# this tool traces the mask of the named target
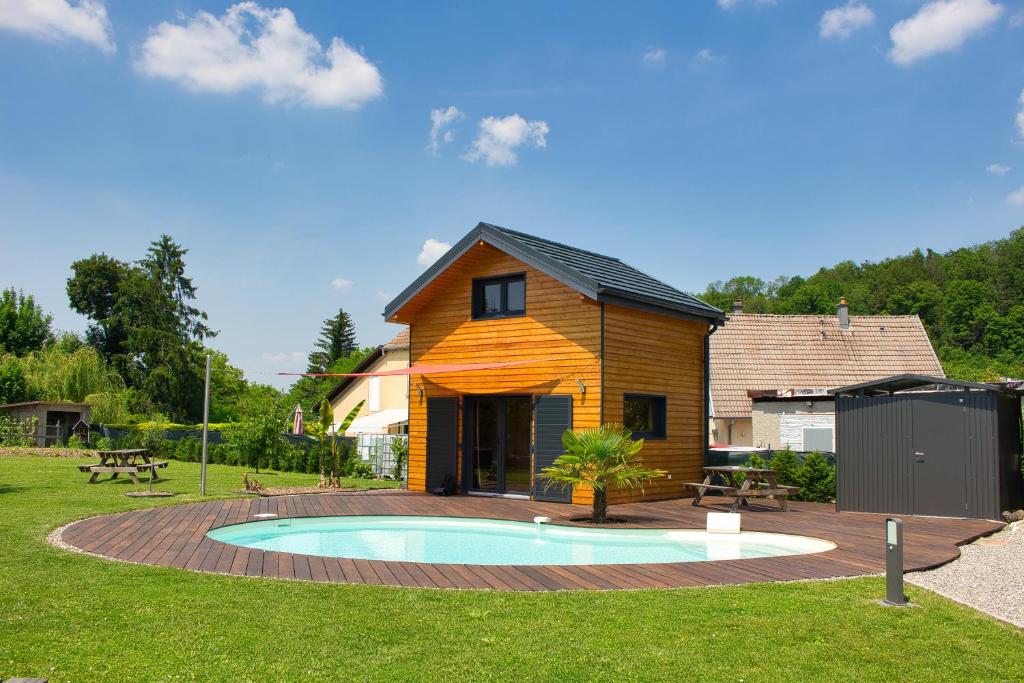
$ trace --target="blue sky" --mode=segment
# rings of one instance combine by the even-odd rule
[[[559,2],[327,3],[287,0],[266,4],[49,0],[2,0],[0,18],[0,287],[15,286],[35,295],[62,329],[84,329],[86,321],[68,310],[64,286],[71,261],[99,251],[124,259],[139,258],[148,242],[166,231],[191,250],[188,262],[213,326],[222,332],[213,342],[256,380],[269,381],[274,371],[301,369],[321,321],[342,306],[354,315],[362,344],[379,344],[396,331],[380,315],[386,300],[422,272],[421,252],[427,240],[452,243],[481,219],[611,254],[685,290],[701,290],[710,281],[740,275],[811,274],[819,265],[897,255],[917,246],[941,249],[1002,237],[1024,221],[1024,3],[992,0],[885,1],[709,0],[636,3]],[[436,150],[430,145],[433,110],[438,123]]]

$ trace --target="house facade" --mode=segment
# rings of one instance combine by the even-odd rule
[[[405,375],[345,377],[328,393],[327,398],[331,405],[335,424],[339,424],[360,401],[364,402],[356,419],[345,433],[350,436],[366,433],[401,433],[405,431],[408,421],[409,376]],[[351,372],[356,373],[378,373],[409,368],[409,340],[408,329],[404,329],[387,343],[378,347]]]
[[[561,435],[565,430],[595,427],[607,422],[624,423],[646,440],[641,456],[646,464],[669,472],[641,492],[610,491],[609,503],[683,496],[685,483],[701,474],[705,440],[707,335],[723,317],[723,313],[615,259],[482,222],[386,307],[386,320],[409,326],[412,373],[409,401],[409,489],[427,492],[450,481],[460,493],[523,496],[580,503],[590,503],[591,491],[547,489],[537,473],[562,454]],[[501,368],[473,369],[474,364],[509,364]]]
[[[837,307],[836,315],[777,315],[744,313],[738,301],[727,321],[710,339],[711,405],[710,443],[717,446],[775,449],[789,447],[799,451],[834,450],[835,402],[828,390],[903,373],[945,376],[919,316],[851,316],[844,298]]]

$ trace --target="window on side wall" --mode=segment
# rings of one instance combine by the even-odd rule
[[[666,400],[664,396],[640,394],[625,394],[624,399],[624,412],[623,423],[632,433],[634,438],[655,439],[666,439]]]
[[[370,412],[376,412],[380,410],[380,384],[381,378],[378,376],[369,377],[368,388],[368,401],[367,410]]]
[[[472,318],[477,319],[485,319],[520,316],[525,315],[525,274],[519,274],[499,277],[473,280]]]

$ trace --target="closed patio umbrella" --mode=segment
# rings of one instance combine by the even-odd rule
[[[293,427],[293,434],[298,435],[304,434],[304,430],[303,413],[301,405],[297,404],[294,412]]]

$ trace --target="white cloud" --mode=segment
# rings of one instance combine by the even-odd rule
[[[0,28],[30,35],[44,40],[59,41],[72,39],[87,42],[109,54],[115,53],[116,48],[105,6],[96,0],[78,0],[74,2],[67,0],[0,0]]]
[[[431,265],[452,248],[449,243],[437,240],[433,238],[428,238],[424,243],[416,259],[420,265],[425,267]]]
[[[706,64],[719,60],[719,56],[709,48],[701,48],[694,56],[693,61],[698,64]]]
[[[1024,139],[1024,89],[1022,89],[1019,99],[1019,101],[1021,108],[1016,117],[1016,123],[1020,137]]]
[[[1012,28],[1019,28],[1024,26],[1024,12],[1017,12],[1009,18],[1008,22],[1008,26]]]
[[[850,0],[846,4],[823,12],[820,22],[820,38],[827,39],[847,40],[855,31],[871,25],[875,20],[875,15],[871,8],[857,0]]]
[[[331,288],[340,292],[347,292],[351,291],[353,285],[352,281],[342,277],[337,277],[331,281]]]
[[[644,63],[650,65],[656,65],[664,63],[667,56],[667,52],[665,49],[658,47],[651,47],[644,53],[643,58]]]
[[[432,109],[430,116],[432,123],[427,148],[436,154],[442,144],[446,144],[454,141],[454,133],[451,127],[455,122],[464,118],[464,113],[455,106],[449,106],[445,108]]]
[[[920,8],[916,14],[895,24],[889,32],[893,44],[888,54],[891,61],[904,65],[935,54],[959,49],[966,40],[979,34],[997,20],[1004,11],[1004,7],[989,0],[933,0]]]
[[[376,297],[378,300],[387,302],[393,299],[394,295],[388,292],[381,290],[376,291]]]
[[[1024,206],[1024,185],[1023,185],[1008,195],[1006,199],[1007,203],[1014,206]]]
[[[483,159],[488,166],[499,166],[516,165],[518,158],[515,149],[525,144],[531,144],[538,148],[546,148],[546,137],[549,132],[548,122],[541,120],[528,121],[517,113],[502,118],[486,117],[480,121],[477,138],[472,142],[472,147],[463,157],[466,161],[474,162]]]
[[[1001,164],[991,164],[986,167],[987,172],[993,175],[1003,176],[1007,174],[1011,170],[1012,170],[1010,166],[1005,165]]]
[[[263,352],[261,355],[262,360],[268,365],[290,367],[304,363],[306,359],[306,355],[296,350],[291,352]]]
[[[717,0],[717,4],[721,9],[730,10],[746,1],[747,0]],[[752,0],[754,4],[765,5],[775,5],[778,0]]]
[[[254,2],[242,2],[232,6],[220,17],[201,10],[182,24],[164,22],[152,29],[143,46],[136,66],[144,74],[176,81],[190,90],[232,93],[247,89],[259,89],[268,103],[291,103],[311,106],[356,109],[381,94],[383,88],[380,73],[364,56],[336,36],[325,50],[314,36],[299,26],[293,13],[287,8],[267,9]]]

